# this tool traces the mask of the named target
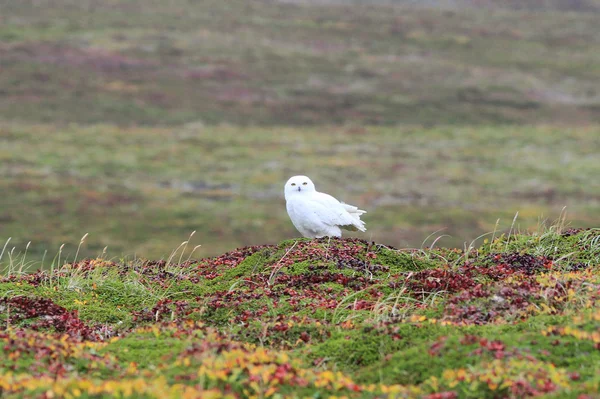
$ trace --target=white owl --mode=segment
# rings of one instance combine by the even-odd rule
[[[354,206],[342,203],[330,195],[316,191],[314,183],[307,176],[294,176],[289,179],[285,185],[285,195],[287,212],[296,229],[305,237],[312,238],[319,238],[327,236],[334,237],[342,237],[341,228],[353,231],[366,231],[364,222],[360,220],[360,216],[367,212]]]

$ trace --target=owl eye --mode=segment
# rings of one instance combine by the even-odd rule
[[[291,183],[291,186],[296,186],[296,183]]]
[[[307,182],[304,182],[303,185],[307,185]]]

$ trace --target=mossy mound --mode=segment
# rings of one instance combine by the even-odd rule
[[[4,276],[0,281],[0,331],[5,361],[0,367],[0,384],[9,397],[45,393],[74,395],[89,389],[89,397],[129,396],[139,397],[212,395],[216,397],[293,397],[329,395],[362,398],[413,397],[476,398],[597,395],[599,381],[595,371],[600,367],[600,283],[599,230],[575,230],[563,233],[549,232],[542,236],[524,235],[502,236],[469,253],[451,249],[398,250],[356,239],[291,240],[274,245],[243,248],[214,258],[176,264],[163,261],[112,262],[100,259],[81,261],[51,272]]]

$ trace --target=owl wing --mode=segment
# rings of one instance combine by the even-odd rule
[[[312,196],[311,201],[313,204],[313,210],[315,213],[323,223],[333,226],[338,226],[342,228],[355,231],[358,230],[365,231],[364,223],[360,219],[360,215],[365,212],[353,206],[342,203],[330,195],[324,193],[316,192]]]

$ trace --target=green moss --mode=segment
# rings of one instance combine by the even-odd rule
[[[402,350],[392,354],[386,361],[380,362],[377,366],[366,369],[361,372],[360,380],[374,382],[382,378],[386,383],[403,384],[418,384],[424,381],[431,376],[440,376],[445,369],[451,369],[475,364],[479,362],[480,358],[476,356],[469,357],[468,354],[473,348],[461,346],[458,337],[454,336],[447,339],[443,344],[453,348],[453,350],[444,352],[443,355],[431,355],[429,352],[432,342],[419,339]]]
[[[419,259],[416,255],[396,250],[389,249],[383,246],[379,246],[376,252],[377,255],[376,262],[389,267],[391,273],[396,273],[412,271],[417,271],[429,268],[436,267],[435,263],[430,261]]]
[[[295,313],[301,317],[304,316],[308,316],[314,319],[326,321],[331,319],[331,310],[320,308],[314,308],[310,305],[312,304],[312,300],[302,300],[301,303],[301,309]]]
[[[511,351],[517,350],[523,354],[527,354],[541,361],[548,362],[580,374],[582,378],[592,378],[600,364],[600,353],[594,349],[592,341],[583,341],[570,337],[545,336],[540,333],[548,326],[564,323],[568,320],[562,317],[540,316],[530,318],[530,322],[511,325],[497,325],[454,327],[443,327],[427,325],[418,328],[410,325],[398,326],[398,333],[405,345],[399,345],[397,350],[392,352],[388,358],[376,362],[358,372],[357,377],[360,381],[374,383],[381,380],[385,383],[418,384],[432,376],[439,376],[446,369],[468,368],[482,362],[482,357],[474,353],[480,347],[478,341],[466,344],[463,340],[466,334],[491,340],[499,340],[505,345],[507,353],[511,356]],[[324,346],[320,349],[328,349],[322,355],[334,356],[337,351],[343,348],[338,339],[338,346]],[[430,352],[433,343],[445,336],[436,352]],[[343,368],[350,365],[342,358],[336,356],[337,364]],[[493,358],[493,354],[488,354],[488,361]]]
[[[320,285],[325,289],[331,289],[333,293],[339,293],[343,291],[344,290],[344,286],[340,284],[331,282],[327,282]]]
[[[315,265],[315,262],[307,261],[302,261],[304,262],[299,262],[291,264],[291,265],[281,269],[280,272],[283,273],[291,275],[299,275],[304,274],[309,272],[309,267]]]
[[[34,287],[28,284],[12,282],[5,283],[0,283],[0,298],[10,297],[20,295],[26,295],[35,291]]]
[[[297,238],[285,240],[280,242],[277,247],[280,249],[282,249],[286,250],[290,248],[295,245],[297,245],[300,243],[307,243],[311,242],[312,239],[308,238],[302,238],[304,237],[300,238]],[[284,252],[282,254],[286,252],[284,250]]]
[[[444,329],[428,327],[419,328],[406,324],[398,326],[398,333],[402,338],[396,341],[389,333],[370,327],[359,328],[348,330],[338,328],[327,341],[313,347],[309,355],[309,359],[327,359],[331,367],[339,368],[346,371],[361,368],[370,369],[374,364],[384,362],[384,357],[389,354],[396,353],[404,348],[419,344],[426,346],[430,339],[443,334]],[[379,380],[377,376],[370,382],[375,382]],[[362,375],[360,371],[357,375]]]
[[[100,352],[114,355],[120,363],[126,365],[131,362],[137,363],[140,368],[151,368],[159,365],[165,357],[171,357],[180,352],[190,343],[184,339],[164,337],[157,337],[152,334],[142,333],[136,333],[111,343]]]
[[[272,257],[272,250],[268,248],[255,253],[246,258],[235,267],[224,271],[220,276],[212,280],[204,281],[203,286],[207,293],[234,289],[237,284],[245,277],[251,277],[252,275],[260,273],[264,271],[269,262]]]
[[[326,341],[314,347],[311,353],[311,357],[327,359],[330,367],[334,367],[343,370],[352,370],[375,363],[381,359],[381,355],[389,344],[390,339],[385,336],[380,336],[372,334],[365,334],[359,331],[348,331],[346,332],[336,332]]]
[[[202,314],[201,319],[203,321],[219,327],[225,326],[231,324],[230,321],[237,313],[234,309],[224,308],[210,308]]]

